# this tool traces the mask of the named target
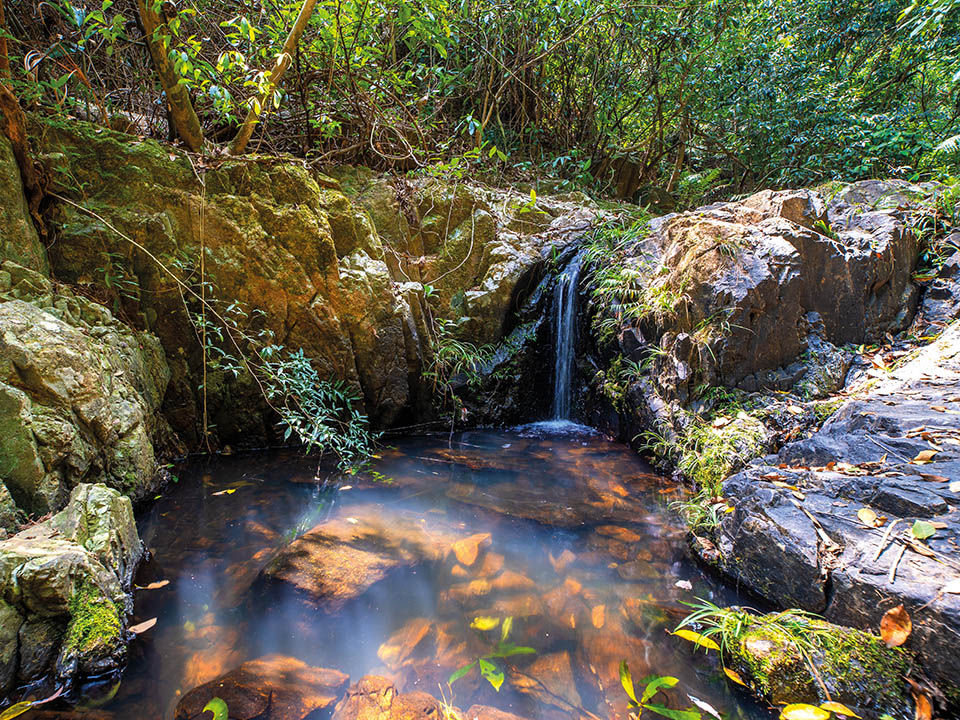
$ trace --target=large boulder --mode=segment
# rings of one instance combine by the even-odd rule
[[[941,590],[960,577],[955,551],[960,538],[960,432],[954,419],[960,412],[960,323],[955,322],[938,340],[884,378],[872,380],[870,389],[854,394],[812,437],[786,444],[776,456],[765,458],[726,480],[722,489],[732,511],[721,515],[715,543],[698,546],[717,549],[708,558],[738,584],[778,604],[822,613],[835,623],[876,630],[885,611],[901,603],[913,617],[913,632],[906,646],[916,651],[927,674],[947,689],[958,690],[960,659],[953,640],[960,632],[960,595]],[[919,539],[911,532],[916,523],[934,534]]]
[[[250,337],[269,338],[291,351],[302,349],[322,377],[342,380],[360,392],[363,408],[377,426],[389,425],[410,409],[427,403],[431,391],[419,376],[429,359],[428,317],[460,320],[461,338],[478,343],[498,341],[518,297],[555,247],[567,245],[584,232],[593,214],[578,200],[538,200],[538,210],[526,209],[522,195],[430,179],[410,184],[362,171],[341,170],[339,181],[298,162],[256,157],[222,161],[211,167],[195,167],[186,155],[151,141],[142,141],[76,122],[43,121],[43,156],[62,193],[73,194],[90,213],[64,202],[55,211],[60,238],[50,257],[56,275],[67,282],[83,284],[116,301],[128,316],[160,337],[173,374],[164,413],[187,443],[198,440],[204,358],[188,314],[199,310],[190,293],[171,279],[171,272],[196,290],[200,288],[200,255],[204,257],[203,274],[222,316],[230,305],[236,322]],[[208,418],[222,441],[256,443],[276,437],[275,419],[251,379],[212,367],[206,376]],[[107,275],[124,280],[107,288]]]
[[[663,416],[656,403],[686,405],[695,400],[705,386],[722,385],[752,392],[759,389],[792,390],[817,397],[841,385],[846,363],[837,347],[850,343],[874,342],[907,326],[915,313],[918,292],[911,279],[920,249],[901,208],[867,209],[847,204],[841,213],[842,194],[829,201],[815,190],[763,191],[741,201],[720,203],[651,220],[645,239],[621,250],[624,275],[639,277],[634,310],[614,305],[597,309],[619,323],[615,339],[618,353],[636,362],[649,358],[654,389],[640,390],[638,414]]]
[[[24,512],[42,514],[61,508],[74,485],[89,480],[105,482],[136,499],[146,497],[158,484],[155,439],[164,435],[167,427],[158,414],[169,375],[160,345],[151,334],[134,331],[114,318],[105,307],[56,287],[41,275],[7,261],[0,266],[12,281],[5,291],[0,287],[0,478]]]
[[[75,487],[66,507],[58,514],[0,543],[0,695],[8,693],[16,684],[32,682],[49,676],[65,682],[77,676],[97,675],[120,668],[125,658],[126,629],[132,606],[132,577],[144,551],[137,533],[130,500],[107,486],[82,484]]]

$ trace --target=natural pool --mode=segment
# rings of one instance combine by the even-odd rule
[[[314,462],[294,452],[269,452],[191,461],[178,469],[179,481],[139,517],[140,534],[153,555],[138,574],[137,584],[163,586],[137,592],[135,623],[155,617],[158,623],[135,640],[120,688],[101,688],[100,709],[124,717],[171,717],[184,694],[250,660],[275,653],[350,675],[351,684],[366,674],[386,675],[404,692],[422,690],[463,709],[479,702],[531,719],[627,717],[627,704],[617,671],[624,659],[637,679],[649,674],[672,675],[681,681],[665,694],[670,708],[690,708],[689,695],[707,702],[730,718],[767,718],[770,713],[727,685],[716,659],[669,633],[690,610],[681,603],[701,597],[726,605],[739,601],[733,592],[702,572],[687,557],[683,531],[668,505],[681,495],[674,483],[654,473],[629,449],[582,427],[562,422],[495,431],[391,439],[369,474],[316,481]],[[499,693],[476,667],[449,686],[452,673],[494,650],[510,617],[509,642],[536,652],[492,659],[494,685],[503,672]]]

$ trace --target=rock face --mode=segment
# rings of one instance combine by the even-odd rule
[[[224,309],[233,302],[245,310],[234,318],[252,336],[268,330],[273,341],[292,350],[302,348],[322,377],[340,378],[361,392],[364,408],[376,426],[390,425],[406,412],[429,405],[430,388],[421,388],[420,372],[428,361],[427,324],[433,316],[457,321],[461,338],[478,343],[495,342],[503,335],[506,319],[534,284],[553,247],[564,247],[586,230],[593,215],[578,197],[539,202],[537,211],[525,211],[522,195],[430,180],[401,182],[358,171],[342,170],[339,181],[296,163],[271,158],[231,160],[210,168],[193,168],[187,157],[153,142],[131,143],[130,137],[76,123],[43,125],[44,159],[67,193],[79,181],[84,187],[84,204],[102,220],[62,203],[56,213],[60,238],[50,260],[57,276],[68,282],[86,284],[116,301],[131,318],[160,337],[173,375],[163,409],[174,428],[189,444],[197,440],[203,357],[186,311],[197,312],[196,301],[146,254],[146,250],[194,289],[199,289],[199,257],[203,252],[205,280],[216,286],[209,292]],[[223,441],[256,443],[275,436],[275,421],[250,379],[215,370],[207,375],[209,418]],[[104,288],[104,268],[124,278],[122,294]],[[142,246],[140,251],[111,227]]]
[[[715,563],[741,585],[785,607],[797,607],[820,613],[837,623],[876,630],[885,611],[902,603],[913,618],[913,632],[906,646],[916,651],[927,673],[945,688],[957,688],[960,660],[952,640],[960,631],[960,595],[939,592],[941,588],[960,577],[956,548],[960,538],[960,433],[955,417],[960,414],[960,323],[954,323],[939,339],[865,393],[850,400],[810,438],[785,445],[776,456],[766,458],[724,482],[724,493],[735,510],[721,517]],[[925,540],[914,539],[909,532],[916,521],[933,523],[934,534]],[[866,507],[886,519],[875,527],[866,525],[857,513]],[[797,486],[802,500],[788,486]]]
[[[132,606],[131,589],[132,576],[144,551],[135,526],[130,499],[105,486],[81,484],[74,488],[67,506],[58,514],[0,543],[0,695],[9,692],[15,684],[27,683],[51,675],[62,681],[81,675],[94,675],[117,669],[125,658],[125,631]]]
[[[348,676],[336,670],[313,667],[295,658],[278,655],[270,655],[246,662],[222,676],[190,691],[178,703],[175,712],[176,720],[192,720],[204,717],[204,707],[213,697],[219,697],[227,704],[230,717],[236,720],[300,720],[312,714],[332,707],[347,686]]]
[[[737,203],[721,203],[652,220],[650,238],[636,247],[632,262],[649,274],[647,292],[654,304],[658,298],[673,298],[670,307],[640,323],[643,335],[658,344],[661,352],[653,371],[666,395],[686,401],[695,387],[704,383],[755,389],[761,385],[785,389],[782,378],[765,374],[793,363],[808,346],[810,318],[822,328],[821,341],[836,345],[874,341],[906,327],[913,315],[918,291],[910,281],[919,247],[898,210],[839,212],[840,199],[828,203],[814,191],[763,191]],[[792,370],[790,386],[800,378],[804,368]]]

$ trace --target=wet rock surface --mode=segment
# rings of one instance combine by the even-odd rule
[[[144,552],[135,525],[130,500],[107,486],[81,484],[74,489],[66,507],[58,514],[0,543],[0,615],[3,621],[0,633],[0,692],[7,693],[16,685],[49,677],[68,682],[79,676],[97,675],[120,668],[125,658],[127,624],[132,605],[130,594],[133,574]]]
[[[316,526],[286,547],[264,571],[265,577],[291,586],[327,610],[336,610],[397,570],[425,563],[441,561],[457,544],[461,543],[460,553],[472,553],[475,560],[478,541],[471,544],[458,536],[450,527],[441,522],[431,522],[384,508],[363,507],[355,516],[344,512]]]
[[[334,720],[438,720],[443,717],[439,702],[432,696],[424,692],[399,693],[396,687],[389,679],[379,676],[365,676],[355,684],[350,686],[345,695],[337,705],[332,716]]]
[[[263,312],[262,323],[278,343],[311,357],[321,377],[339,378],[360,392],[363,408],[377,426],[388,426],[409,412],[429,414],[432,389],[419,376],[430,356],[428,315],[458,322],[458,338],[478,344],[498,342],[509,329],[506,321],[538,283],[550,254],[582,237],[599,211],[582,196],[539,198],[536,211],[523,210],[528,199],[516,192],[433,179],[410,181],[344,167],[334,179],[294,162],[231,160],[203,173],[202,185],[187,157],[151,141],[131,143],[129,137],[74,121],[68,125],[49,121],[43,125],[43,157],[56,173],[66,173],[84,184],[86,205],[169,266],[180,270],[183,257],[197,258],[202,244],[217,299],[242,306],[247,313]],[[163,270],[115,233],[91,224],[90,215],[63,203],[55,212],[60,238],[50,259],[55,275],[66,282],[90,285],[103,292],[99,268],[104,252],[121,256],[126,279],[138,290],[116,298],[126,315],[158,336],[171,367],[170,388],[163,405],[166,417],[188,445],[197,443],[201,396],[198,389],[203,359],[177,288]],[[278,439],[274,418],[253,382],[224,371],[207,375],[207,409],[221,442],[254,445]]]
[[[916,651],[927,674],[946,687],[956,688],[960,669],[954,639],[960,631],[960,596],[940,590],[960,577],[960,422],[960,325],[955,323],[934,343],[848,401],[812,437],[785,445],[775,457],[767,457],[724,482],[724,495],[734,511],[722,517],[717,536],[718,555],[712,559],[726,573],[756,593],[785,607],[798,607],[820,613],[840,624],[876,630],[885,611],[902,603],[913,618],[913,632],[906,646]],[[880,519],[868,525],[857,513],[866,508]],[[920,535],[932,534],[922,540],[910,532],[919,520]]]
[[[274,654],[246,662],[222,676],[191,690],[177,704],[175,714],[176,720],[192,720],[203,717],[205,705],[214,697],[219,697],[226,703],[230,718],[237,720],[302,720],[313,713],[332,707],[344,692],[349,679],[347,675],[336,670],[310,666],[295,658]]]

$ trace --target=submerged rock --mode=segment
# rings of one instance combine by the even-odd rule
[[[133,573],[143,553],[129,499],[104,485],[77,485],[64,511],[0,543],[0,694],[11,690],[15,682],[27,683],[49,676],[62,681],[118,669],[125,659],[127,623],[132,606],[130,594]]]
[[[289,585],[323,608],[333,610],[360,596],[373,585],[394,571],[424,562],[437,562],[445,558],[460,538],[452,529],[432,519],[429,523],[386,508],[365,506],[361,508],[345,508],[339,515],[316,526],[286,547],[264,571],[266,577]],[[346,514],[351,511],[356,512],[356,517]]]
[[[413,692],[400,694],[392,682],[386,678],[378,676],[365,676],[349,688],[334,710],[332,720],[440,720],[443,716],[439,702],[426,692]]]
[[[176,720],[194,720],[204,716],[204,707],[213,697],[219,697],[226,703],[230,718],[237,720],[302,720],[313,713],[332,707],[342,694],[349,680],[348,676],[337,670],[309,666],[296,658],[274,654],[246,662],[222,676],[186,693],[176,706],[175,715]]]

